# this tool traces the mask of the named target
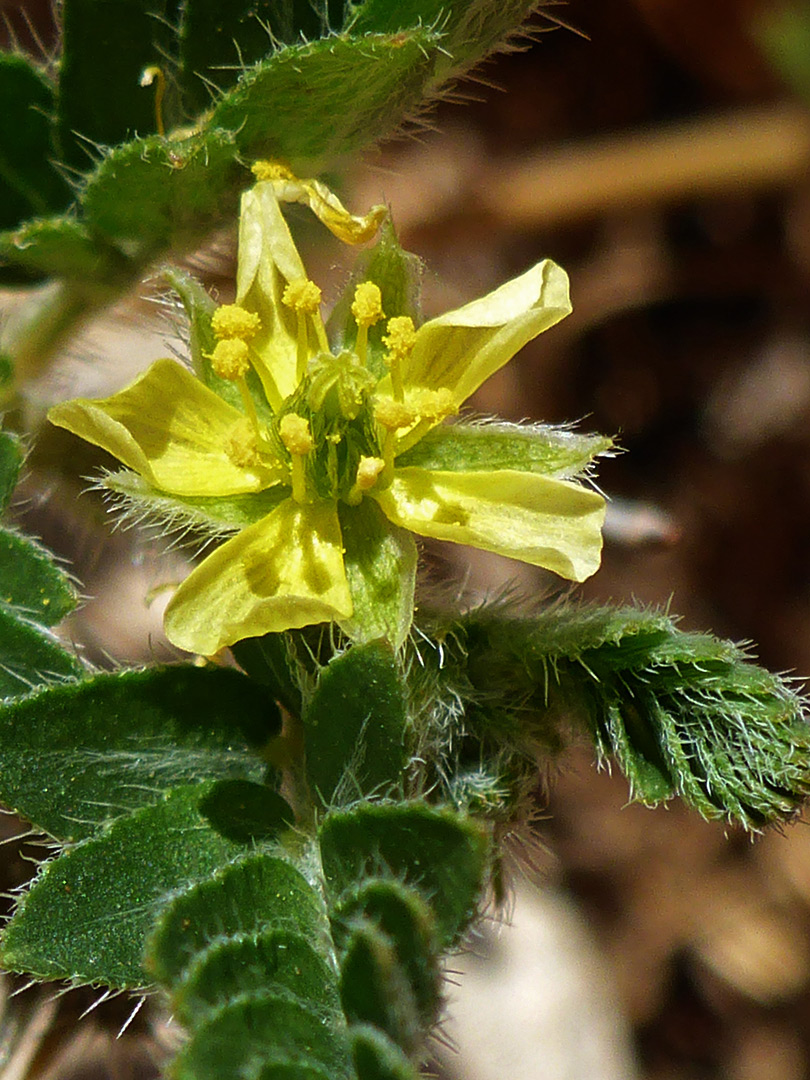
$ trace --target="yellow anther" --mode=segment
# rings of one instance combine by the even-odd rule
[[[282,297],[282,302],[299,314],[312,314],[318,311],[322,295],[320,288],[313,282],[307,279],[300,279],[289,283],[285,288]]]
[[[418,419],[419,415],[416,410],[404,403],[388,397],[380,397],[374,404],[374,418],[383,427],[390,431],[409,427]]]
[[[419,418],[432,422],[438,422],[451,415],[455,415],[458,411],[458,407],[450,390],[446,388],[441,388],[437,390],[422,390],[417,396],[414,403]]]
[[[411,353],[414,347],[416,336],[416,332],[413,321],[409,316],[395,316],[388,320],[386,329],[387,331],[382,340],[388,350],[389,364],[391,359],[403,360],[407,358]]]
[[[249,342],[261,329],[261,320],[258,314],[250,312],[237,304],[221,305],[213,314],[211,324],[212,331],[217,339],[222,340],[238,338]]]
[[[359,327],[368,327],[373,325],[384,317],[382,302],[381,291],[375,283],[366,281],[356,286],[354,300],[351,306],[351,311]]]
[[[362,492],[367,491],[374,487],[381,473],[385,467],[385,461],[377,457],[370,457],[362,456],[358,463],[356,479],[356,487]]]
[[[294,180],[295,176],[288,167],[278,162],[263,160],[258,160],[251,166],[251,170],[257,181],[290,180]]]
[[[210,357],[212,370],[217,376],[232,381],[237,381],[245,376],[250,367],[249,354],[249,348],[246,342],[238,338],[236,339],[218,341],[213,353]]]
[[[284,445],[291,455],[304,456],[313,450],[315,445],[308,421],[302,417],[295,414],[287,414],[281,420],[279,426],[279,435]]]
[[[243,419],[236,422],[231,430],[226,447],[226,452],[233,463],[239,468],[248,469],[261,464],[255,433],[252,425],[248,419]]]

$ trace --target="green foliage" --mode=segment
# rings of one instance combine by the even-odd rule
[[[0,528],[0,699],[22,694],[34,687],[52,681],[80,675],[82,668],[76,656],[62,647],[49,630],[76,606],[76,593],[68,577],[39,545],[10,528]],[[17,438],[0,430],[0,512],[6,508],[15,488],[22,463],[22,450]]]

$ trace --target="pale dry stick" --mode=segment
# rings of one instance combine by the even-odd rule
[[[470,199],[508,228],[538,227],[681,198],[789,184],[802,177],[810,168],[810,112],[792,103],[780,103],[760,108],[752,108],[573,144],[481,167]]]

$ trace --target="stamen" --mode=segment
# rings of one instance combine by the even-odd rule
[[[313,450],[315,445],[308,422],[304,418],[294,414],[287,414],[281,420],[279,426],[279,435],[282,442],[290,454],[291,458],[291,482],[293,499],[300,504],[305,504],[307,500],[307,493],[305,469],[305,458]]]
[[[214,374],[229,381],[236,381],[245,376],[250,367],[249,348],[246,342],[239,338],[218,341],[213,352],[209,357]]]
[[[356,480],[345,501],[351,505],[358,505],[362,500],[363,494],[373,488],[386,466],[385,460],[377,457],[363,456],[359,459],[357,470]]]
[[[229,457],[238,468],[248,469],[261,465],[261,460],[254,430],[248,419],[243,419],[236,422],[231,431],[226,447],[226,451]]]
[[[296,373],[299,381],[304,377],[309,356],[307,316],[311,317],[322,349],[328,352],[328,344],[321,320],[318,316],[322,294],[320,288],[313,282],[307,279],[301,279],[287,284],[282,295],[282,302],[297,314],[297,342]]]
[[[411,426],[420,416],[415,409],[403,402],[398,401],[388,397],[380,397],[374,403],[374,418],[382,426],[391,432]]]
[[[155,83],[155,94],[154,105],[156,133],[162,138],[165,134],[165,129],[162,109],[162,105],[166,87],[166,80],[162,70],[159,66],[153,65],[145,68],[141,74],[140,87],[148,87]]]
[[[391,374],[393,392],[396,400],[400,402],[404,400],[404,390],[402,378],[402,362],[410,357],[415,344],[416,332],[412,319],[408,316],[395,316],[388,320],[387,327],[387,332],[382,339],[388,350],[385,360]]]
[[[356,287],[354,300],[351,306],[351,311],[357,323],[358,331],[355,346],[355,351],[362,366],[366,367],[368,328],[385,317],[382,307],[381,291],[375,283],[367,281],[361,283]]]
[[[213,314],[211,324],[212,331],[217,339],[222,340],[238,338],[247,341],[251,341],[262,328],[260,315],[248,311],[238,304],[221,305]]]
[[[291,170],[280,162],[264,160],[258,160],[251,166],[251,170],[257,181],[288,180],[294,180],[295,176]]]

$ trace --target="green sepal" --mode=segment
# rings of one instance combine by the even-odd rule
[[[197,532],[201,536],[223,539],[257,522],[267,515],[289,496],[289,488],[279,485],[262,491],[218,497],[166,495],[131,470],[121,470],[104,474],[98,482],[99,486],[112,493],[112,501],[122,518],[160,525],[166,533],[179,533],[182,537]]]
[[[6,509],[16,486],[23,461],[23,452],[19,439],[11,433],[0,430],[0,512]]]
[[[174,5],[166,0],[115,0],[63,0],[61,9],[62,53],[60,65],[57,122],[61,153],[71,165],[82,167],[88,162],[88,151],[99,144],[114,145],[137,134],[145,135],[155,131],[154,87],[141,86],[141,72],[148,66],[165,66],[165,55],[172,36],[165,18],[171,19]]]
[[[266,785],[243,779],[229,779],[216,782],[200,803],[201,813],[220,834],[235,842],[243,844],[257,844],[271,840],[284,830],[294,824],[294,814],[288,803],[276,792]]]
[[[71,192],[66,182],[53,166],[54,151],[49,117],[54,107],[53,89],[41,71],[22,55],[0,52],[0,99],[4,103],[0,118],[0,229],[11,228],[27,218],[60,210],[70,202]]]
[[[480,823],[446,808],[436,808],[420,802],[394,804],[359,804],[351,809],[330,813],[322,823],[319,835],[324,873],[331,902],[336,905],[347,891],[353,891],[364,877],[390,876],[418,889],[435,912],[439,942],[445,947],[455,941],[474,915],[490,866],[490,842],[488,833]]]
[[[366,796],[385,796],[399,785],[408,757],[406,742],[407,709],[401,673],[391,648],[383,642],[354,646],[335,658],[322,670],[314,693],[305,706],[303,718],[306,747],[306,772],[312,794],[324,806],[352,803]]]
[[[376,878],[361,883],[355,892],[345,896],[332,914],[333,933],[337,947],[343,949],[351,932],[364,920],[383,932],[393,944],[398,961],[406,975],[422,1027],[427,1030],[437,1020],[440,1004],[441,975],[438,962],[439,950],[435,918],[427,902],[416,890],[391,879]]]
[[[238,85],[218,102],[211,115],[210,126],[232,132],[238,151],[246,161],[262,158],[282,158],[300,176],[316,175],[340,159],[357,153],[371,142],[389,135],[421,101],[441,37],[428,30],[416,28],[395,35],[375,34],[362,37],[334,36],[304,44],[286,47],[245,73]]]
[[[172,995],[172,1010],[181,1022],[193,1027],[199,1026],[209,1015],[240,996],[288,998],[334,1014],[341,1008],[335,973],[304,935],[285,928],[266,928],[246,934],[215,938],[206,949],[195,955]]]
[[[421,1075],[399,1048],[389,1038],[376,1028],[366,1025],[355,1025],[349,1028],[353,1059],[358,1080],[418,1080]]]
[[[13,231],[0,234],[0,260],[4,282],[19,270],[30,277],[60,277],[86,287],[90,285],[103,290],[125,287],[137,272],[128,259],[117,249],[89,230],[87,226],[74,217],[52,217],[30,221]]]
[[[128,255],[140,259],[147,259],[162,249],[170,247],[182,250],[192,246],[224,219],[237,213],[237,187],[248,175],[237,161],[233,137],[223,130],[209,130],[202,134],[174,140],[156,136],[140,138],[115,148],[100,163],[89,179],[79,201],[87,224],[115,243]]]
[[[267,995],[259,999],[241,998],[222,1008],[200,1027],[172,1064],[169,1075],[172,1080],[221,1080],[225,1077],[273,1078],[297,1075],[309,1080],[323,1074],[333,1080],[353,1080],[345,1025],[337,1018],[326,1020],[320,1011],[303,1006],[282,996],[274,997]],[[285,1073],[282,1067],[297,1070]]]
[[[446,0],[407,0],[393,4],[388,0],[364,0],[351,4],[353,11],[346,23],[354,34],[373,32],[393,32],[415,26],[426,26],[439,30],[442,35],[442,50],[436,61],[435,77],[437,82],[459,76],[491,52],[508,44],[522,23],[537,7],[536,0],[455,0],[449,4]]]
[[[25,972],[38,979],[64,979],[74,984],[101,983],[114,988],[139,988],[150,982],[141,964],[145,938],[168,894],[210,875],[242,850],[210,827],[198,809],[206,785],[176,787],[155,805],[142,808],[113,822],[106,830],[47,863],[17,907],[0,941],[0,963],[8,970]]]
[[[381,1030],[408,1053],[418,1044],[421,1027],[414,995],[393,943],[389,936],[371,924],[356,927],[348,941],[341,962],[341,976],[340,989],[342,1006],[348,1022],[368,1024]]]
[[[359,257],[349,282],[332,311],[327,326],[330,340],[337,340],[344,348],[353,349],[357,334],[357,323],[351,311],[356,286],[365,281],[374,282],[380,288],[382,307],[386,318],[368,329],[367,365],[378,380],[388,374],[384,359],[386,349],[382,341],[388,319],[397,316],[410,316],[418,327],[421,321],[420,297],[423,263],[417,256],[404,250],[400,245],[392,222],[387,218],[381,226],[376,243]]]
[[[301,716],[303,702],[301,688],[296,675],[295,663],[291,650],[291,635],[284,633],[271,633],[261,637],[247,638],[233,644],[231,651],[238,664],[254,681],[265,687],[282,706],[295,717]]]
[[[68,843],[93,835],[105,821],[160,801],[167,790],[181,784],[212,779],[261,780],[267,768],[257,752],[280,728],[279,710],[262,689],[234,670],[178,666],[100,675],[77,683],[58,685],[0,707],[0,796],[5,804],[51,836]]]
[[[55,563],[49,553],[33,541],[9,530],[0,528],[0,603],[16,610],[17,614],[47,627],[54,626],[75,608],[77,600],[76,593],[68,577]]]
[[[325,913],[317,893],[298,870],[283,859],[257,851],[219,870],[208,880],[200,881],[176,897],[160,918],[148,943],[146,957],[147,968],[162,985],[171,987],[181,978],[198,953],[202,952],[217,938],[254,933],[268,929],[283,929],[302,934],[315,945],[329,939]]]
[[[412,466],[441,471],[489,471],[509,469],[540,474],[560,479],[573,478],[586,472],[597,457],[608,452],[613,444],[610,438],[599,435],[586,435],[563,428],[546,425],[523,425],[497,422],[477,424],[465,423],[444,424],[431,430],[417,443],[397,458],[397,466]]]
[[[344,546],[344,564],[354,607],[352,618],[341,620],[341,627],[348,636],[360,643],[385,637],[395,649],[400,649],[409,634],[413,617],[418,554],[413,534],[389,522],[373,498],[365,498],[355,507],[340,501],[338,509]]]

